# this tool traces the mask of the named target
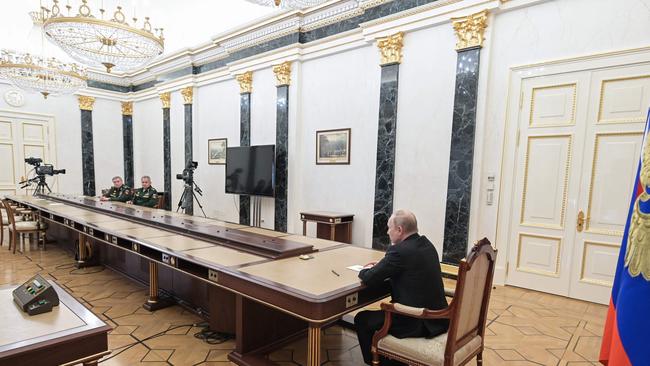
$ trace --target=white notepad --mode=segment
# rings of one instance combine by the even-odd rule
[[[361,265],[351,265],[353,266],[346,267],[346,268],[354,271],[359,272],[365,267]]]

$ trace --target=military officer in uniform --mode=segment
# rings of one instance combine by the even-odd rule
[[[100,201],[113,201],[126,202],[132,199],[133,193],[133,189],[124,184],[122,179],[119,175],[112,178],[113,186],[105,193],[100,197]]]
[[[158,194],[156,189],[151,186],[151,178],[148,176],[143,176],[141,179],[142,188],[136,189],[133,196],[132,200],[126,203],[142,206],[149,207],[154,207],[158,202]]]

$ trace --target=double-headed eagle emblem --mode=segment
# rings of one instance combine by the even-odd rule
[[[641,169],[639,180],[643,187],[643,191],[635,201],[629,230],[627,247],[625,257],[625,266],[632,277],[635,277],[641,274],[645,280],[650,281],[650,201],[650,194],[648,191],[650,188],[650,138],[646,136]]]

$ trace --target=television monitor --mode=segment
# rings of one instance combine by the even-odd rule
[[[260,196],[274,196],[275,180],[275,145],[258,145],[260,146],[237,147],[227,147],[226,160],[225,189],[226,193]]]

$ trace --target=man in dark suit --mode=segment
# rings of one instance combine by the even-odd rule
[[[417,221],[414,214],[405,210],[398,210],[388,220],[388,234],[392,244],[387,250],[384,258],[376,264],[370,264],[360,271],[359,277],[366,286],[379,286],[388,278],[391,285],[392,302],[414,307],[435,310],[445,309],[448,305],[445,297],[438,254],[432,243],[425,237],[418,234]],[[446,332],[449,324],[448,320],[424,320],[394,315],[389,333],[398,338],[421,337],[430,338]],[[384,311],[378,311],[362,311],[356,315],[354,321],[361,350],[366,364],[371,365],[372,357],[370,349],[373,335],[384,325]],[[382,359],[382,365],[401,364],[393,361]]]

